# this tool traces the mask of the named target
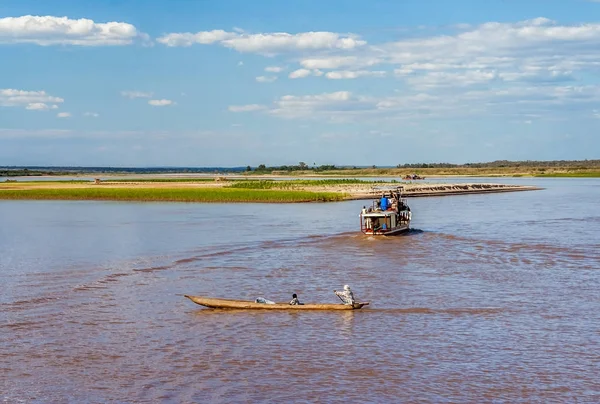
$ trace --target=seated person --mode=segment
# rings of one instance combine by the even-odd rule
[[[349,285],[344,285],[344,290],[342,291],[338,291],[334,290],[334,292],[343,302],[343,303],[347,305],[351,305],[355,303],[355,299],[354,298],[353,293],[350,288]]]
[[[288,303],[291,305],[302,305],[297,297],[297,294],[294,293],[292,296],[292,300]]]
[[[380,220],[373,220],[372,223],[372,231],[377,231],[381,227],[379,221]]]

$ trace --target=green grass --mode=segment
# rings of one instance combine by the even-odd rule
[[[129,189],[125,188],[63,188],[55,189],[0,190],[0,199],[13,200],[99,200],[122,201],[162,201],[185,202],[245,202],[268,203],[313,202],[338,201],[343,199],[344,195],[333,193],[296,191],[237,189],[213,188],[208,189],[148,188]]]
[[[292,180],[288,181],[268,180],[235,180],[230,184],[225,186],[226,188],[249,189],[283,189],[288,190],[300,187],[311,186],[347,185],[356,184],[382,184],[399,183],[394,180],[390,182],[382,181],[368,181],[356,179],[325,179],[323,180]]]
[[[121,183],[134,182],[157,183],[185,183],[208,182],[215,182],[215,178],[147,178],[143,179],[133,178],[123,178],[119,179],[109,179],[101,180],[102,183]]]
[[[49,181],[41,180],[28,180],[26,181],[18,181],[0,182],[0,184],[4,185],[8,185],[15,184],[21,186],[31,184],[51,184],[55,183],[62,184],[79,184],[90,183],[93,181],[83,180],[47,180]]]
[[[186,183],[209,182],[215,182],[215,178],[192,178],[178,179],[180,178],[172,179],[168,178],[164,179],[158,178],[141,179],[137,178],[123,178],[119,179],[109,179],[101,180],[102,183],[127,183],[131,182],[150,183]],[[20,185],[27,184],[52,184],[56,183],[63,184],[80,184],[87,183],[85,184],[93,183],[93,180],[29,180],[25,181],[7,182],[11,184],[15,183]],[[0,182],[0,184],[4,184],[6,182]]]
[[[583,178],[596,178],[600,177],[600,172],[564,172],[562,173],[537,174],[533,175],[536,177],[563,177],[568,178],[566,177]]]

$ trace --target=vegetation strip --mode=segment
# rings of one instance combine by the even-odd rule
[[[558,177],[563,178],[600,178],[600,171],[595,171],[597,172],[571,172],[561,173],[541,174],[535,176],[537,177],[544,177],[553,178]]]
[[[0,189],[0,199],[11,200],[100,200],[123,201],[163,201],[186,202],[253,202],[260,203],[317,202],[336,201],[343,200],[345,195],[336,193],[324,192],[296,191],[266,190],[237,189],[217,188],[196,188],[192,189],[182,188],[99,188],[58,188],[50,189],[46,188],[34,189]]]
[[[368,184],[372,185],[383,184],[400,184],[397,180],[387,181],[370,181],[355,179],[326,179],[312,180],[308,179],[306,180],[291,180],[287,181],[283,180],[232,180],[230,184],[225,187],[230,188],[253,189],[292,189],[301,187],[343,185]]]

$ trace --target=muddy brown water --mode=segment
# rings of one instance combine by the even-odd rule
[[[514,179],[509,182],[545,187],[543,191],[409,199],[413,214],[412,230],[405,236],[381,239],[356,234],[362,201],[321,204],[193,204],[37,201],[0,201],[0,403],[131,402],[458,402],[600,402],[600,179]],[[348,282],[358,297],[372,302],[369,308],[353,312],[263,312],[202,309],[180,295],[189,294],[248,299],[261,296],[275,300],[288,300],[294,292],[305,302],[337,302],[332,292]]]

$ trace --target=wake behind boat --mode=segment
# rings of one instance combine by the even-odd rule
[[[322,304],[316,303],[297,305],[291,305],[288,303],[278,303],[272,304],[258,303],[254,301],[236,300],[228,299],[212,298],[199,296],[183,295],[195,303],[209,308],[228,309],[245,309],[268,310],[358,310],[369,304],[369,302],[365,302],[355,303],[351,305],[341,304]]]

